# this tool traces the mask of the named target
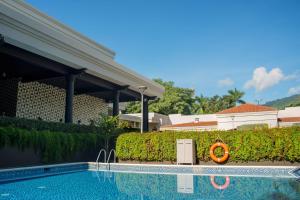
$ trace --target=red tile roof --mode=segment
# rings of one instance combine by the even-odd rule
[[[200,122],[193,122],[185,123],[170,125],[163,126],[162,128],[169,127],[191,127],[206,126],[215,126],[219,123],[216,121],[204,121]]]
[[[300,122],[300,117],[287,117],[283,118],[278,118],[278,121],[281,122]]]
[[[247,104],[242,104],[238,106],[221,111],[216,114],[223,114],[236,113],[253,112],[260,112],[269,111],[273,111],[277,110],[271,107],[259,105],[252,104],[246,103]]]

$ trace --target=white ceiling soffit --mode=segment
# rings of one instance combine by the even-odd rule
[[[138,92],[138,87],[142,85],[148,87],[145,94],[149,96],[154,96],[161,97],[164,91],[163,87],[157,83],[119,64],[114,61],[115,52],[95,42],[46,15],[40,12],[22,1],[0,0],[0,34],[2,34],[7,42],[29,51],[56,61],[77,69],[86,68],[88,73],[117,84],[122,85],[130,85],[130,89]]]

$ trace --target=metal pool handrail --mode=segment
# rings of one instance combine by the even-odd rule
[[[106,159],[106,150],[104,149],[100,149],[100,150],[97,157],[96,162],[97,166],[97,170],[99,170],[99,159],[101,155],[102,151],[104,154],[104,158],[103,163],[105,163]]]
[[[109,162],[111,155],[112,151],[114,154],[114,163],[116,163],[116,151],[113,149],[112,148],[107,159],[107,162],[105,163],[109,163]]]

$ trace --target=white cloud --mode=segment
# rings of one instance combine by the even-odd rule
[[[229,78],[226,78],[218,81],[218,85],[221,87],[226,87],[231,86],[235,83],[234,82],[233,80]]]
[[[297,79],[295,80],[300,80],[299,77],[300,79],[300,71],[298,70],[296,71],[292,74],[285,76],[284,80],[294,80]]]
[[[255,69],[253,73],[252,79],[247,81],[244,86],[247,89],[254,88],[259,92],[271,87],[277,84],[281,81],[286,80],[290,80],[295,78],[295,75],[292,74],[292,75],[285,76],[281,70],[280,68],[274,68],[272,69],[268,72],[266,68],[264,67],[259,67]]]
[[[292,80],[297,79],[299,75],[296,73],[292,74],[291,74],[284,77],[284,80]]]
[[[298,87],[293,87],[288,90],[288,94],[291,95],[300,94],[300,86],[296,86]]]

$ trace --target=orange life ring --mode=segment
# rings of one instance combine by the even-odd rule
[[[229,156],[229,151],[227,145],[223,143],[218,142],[214,144],[213,144],[210,149],[210,156],[212,159],[213,160],[218,163],[221,163],[227,160]],[[219,158],[215,156],[214,151],[217,147],[222,147],[224,149],[224,153],[223,157]]]
[[[230,180],[229,176],[226,176],[225,178],[226,180],[224,184],[222,185],[220,185],[216,184],[214,178],[215,180],[215,176],[210,176],[210,180],[213,187],[217,189],[222,190],[226,189],[229,185],[230,184]]]

